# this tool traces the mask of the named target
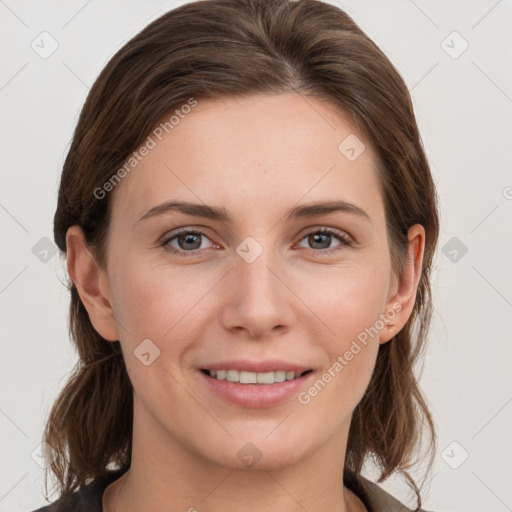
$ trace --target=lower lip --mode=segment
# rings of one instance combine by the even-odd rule
[[[288,381],[271,384],[242,384],[225,380],[220,380],[210,376],[202,371],[199,371],[210,389],[223,398],[231,402],[240,406],[254,408],[263,408],[275,406],[289,398],[298,394],[301,389],[306,386],[309,381],[313,376],[313,371],[305,374],[298,378]]]

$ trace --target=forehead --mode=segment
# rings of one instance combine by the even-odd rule
[[[249,208],[274,212],[298,202],[309,202],[322,199],[340,199],[355,202],[378,215],[380,190],[375,169],[376,163],[370,142],[358,133],[348,117],[340,109],[319,100],[293,93],[271,95],[261,95],[235,99],[227,98],[202,99],[187,113],[175,118],[178,122],[150,134],[153,146],[114,190],[113,205],[114,215],[130,216],[137,219],[149,208],[170,199],[198,202],[236,208],[242,213]],[[346,157],[347,144],[357,150],[356,159]],[[161,121],[170,119],[171,113]]]

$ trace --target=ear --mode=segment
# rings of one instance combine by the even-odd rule
[[[98,333],[107,340],[112,341],[119,340],[117,325],[113,315],[107,273],[99,267],[89,250],[82,229],[76,225],[69,228],[66,235],[67,259],[67,266],[68,272],[77,289],[84,306],[87,310],[92,324]]]
[[[416,224],[409,229],[408,236],[409,243],[404,270],[401,277],[393,275],[392,283],[392,287],[390,291],[391,296],[388,301],[382,316],[386,325],[380,332],[380,343],[383,344],[390,340],[402,329],[408,320],[411,314],[415,304],[418,285],[421,277],[423,257],[425,244],[425,231],[422,225]]]

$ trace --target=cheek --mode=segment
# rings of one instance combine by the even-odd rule
[[[325,355],[325,365],[319,372],[317,378],[312,384],[299,398],[299,403],[310,404],[319,411],[329,410],[332,423],[340,426],[346,419],[347,415],[355,408],[362,398],[369,384],[374,368],[379,348],[379,327],[378,320],[382,303],[375,287],[363,288],[358,280],[358,287],[345,286],[343,292],[317,302],[318,310],[324,313],[325,322],[330,328],[321,338],[315,337]],[[313,339],[315,335],[311,332]]]
[[[317,329],[310,332],[311,339],[316,339],[326,355],[326,363],[313,388],[309,390],[304,400],[319,395],[317,406],[335,408],[342,412],[355,407],[362,397],[370,381],[379,348],[379,333],[383,326],[381,315],[388,283],[384,271],[367,272],[360,268],[353,268],[337,272],[335,279],[332,275],[324,283],[328,293],[319,293],[322,287],[317,288],[317,292],[309,294],[309,303],[314,305],[314,310],[318,311],[321,322],[316,322],[316,327],[322,329],[320,338]],[[323,392],[328,388],[328,393]],[[315,283],[321,285],[321,281]]]
[[[355,265],[348,268],[339,269],[335,272],[331,272],[312,281],[308,279],[308,285],[304,289],[308,302],[324,325],[326,335],[325,339],[329,347],[329,352],[338,354],[346,349],[350,342],[358,337],[363,341],[370,343],[382,327],[378,317],[383,312],[388,286],[387,274],[385,269],[369,268],[363,265]],[[315,282],[315,287],[311,286],[311,282]]]
[[[373,345],[368,345],[350,349],[339,356],[322,372],[318,376],[316,380],[312,382],[310,387],[304,390],[298,397],[299,403],[304,404],[305,408],[311,411],[315,410],[318,415],[325,418],[324,422],[330,424],[335,429],[345,423],[363,397],[371,378],[379,346]]]
[[[149,266],[145,261],[134,261],[131,263],[125,262],[113,279],[115,284],[114,305],[115,316],[121,325],[120,333],[123,346],[132,350],[145,339],[152,339],[161,351],[180,353],[184,349],[181,345],[192,337],[186,333],[195,333],[200,325],[199,318],[205,318],[204,304],[206,292],[213,287],[218,279],[208,274],[202,274],[200,279],[193,274],[192,267],[171,272],[165,265]]]

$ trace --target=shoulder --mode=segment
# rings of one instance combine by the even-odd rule
[[[125,471],[114,471],[107,475],[96,479],[91,482],[78,491],[75,492],[68,496],[59,499],[47,505],[37,509],[31,512],[102,512],[102,502],[103,494],[107,486],[122,475]]]
[[[360,479],[360,483],[366,498],[371,507],[374,512],[414,512],[413,510],[404,505],[404,504],[387,492],[377,484],[361,476]],[[416,512],[428,512],[423,509],[421,509]]]

